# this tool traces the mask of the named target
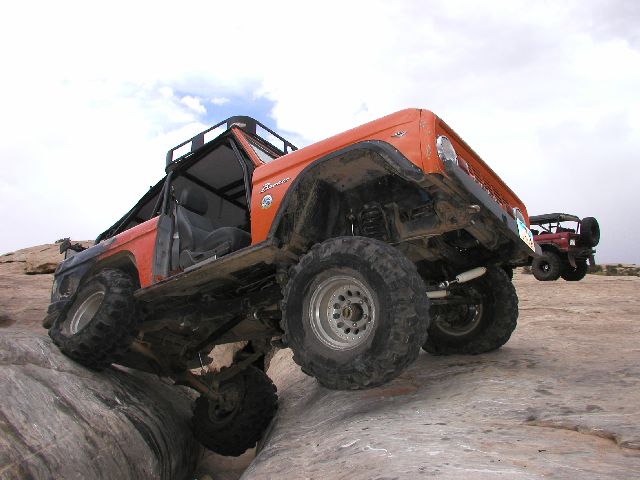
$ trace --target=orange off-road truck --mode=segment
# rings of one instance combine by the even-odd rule
[[[82,251],[67,250],[67,257],[55,273],[51,304],[43,324],[63,353],[94,370],[116,363],[163,375],[200,392],[194,411],[193,431],[204,444],[218,453],[236,455],[255,444],[277,408],[275,388],[265,373],[265,355],[275,346],[290,347],[302,370],[330,389],[374,388],[396,377],[418,357],[421,348],[432,354],[476,354],[496,349],[506,343],[517,324],[517,296],[510,277],[514,266],[525,265],[540,252],[531,235],[527,212],[521,200],[453,130],[429,110],[406,109],[300,149],[251,117],[231,117],[167,152],[166,174],[124,217],[98,237],[95,246]],[[238,341],[248,342],[229,368],[205,374],[213,346]]]

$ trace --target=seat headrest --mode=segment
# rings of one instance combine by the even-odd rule
[[[201,215],[206,214],[208,207],[208,202],[204,193],[198,189],[185,188],[180,194],[179,204],[188,210]]]

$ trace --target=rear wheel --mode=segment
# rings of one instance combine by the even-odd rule
[[[513,285],[502,268],[492,267],[482,277],[467,283],[451,287],[450,304],[432,306],[431,312],[431,324],[427,340],[423,347],[429,353],[438,355],[461,354],[479,354],[497,349],[508,341],[517,324],[518,310],[517,294]]]
[[[377,240],[361,237],[338,237],[314,246],[291,271],[290,279],[285,289],[283,303],[283,328],[286,333],[284,338],[293,351],[295,360],[306,374],[313,376],[325,387],[335,389],[353,389],[368,388],[384,384],[397,376],[416,359],[427,335],[429,307],[425,286],[413,263],[397,249]]]
[[[550,251],[546,251],[533,260],[531,268],[533,274],[536,279],[540,281],[552,281],[557,280],[560,276],[562,267],[561,266],[561,259],[557,253]]]
[[[261,437],[277,411],[277,402],[276,387],[265,373],[255,367],[250,366],[233,377],[221,383],[216,391],[222,396],[217,402],[201,395],[196,401],[192,422],[192,426],[195,436],[203,445],[217,453],[228,456],[239,456],[248,449],[254,447]]]
[[[127,350],[137,329],[138,317],[134,297],[135,283],[131,276],[124,271],[113,269],[104,269],[96,274],[80,287],[73,303],[66,313],[57,319],[49,331],[49,335],[64,354],[87,367],[99,370],[118,360]]]
[[[568,262],[564,267],[561,273],[562,278],[567,281],[579,281],[583,279],[586,275],[588,271],[588,266],[586,260],[576,260],[576,268],[572,267]]]

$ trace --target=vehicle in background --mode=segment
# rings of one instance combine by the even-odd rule
[[[539,257],[531,259],[531,270],[536,279],[543,281],[554,281],[561,277],[567,281],[578,281],[584,278],[588,270],[588,264],[595,265],[595,251],[594,247],[598,245],[600,238],[600,230],[598,222],[594,217],[586,217],[581,219],[577,216],[563,213],[552,213],[550,214],[536,215],[530,217],[531,230],[535,241],[541,247],[542,253]]]

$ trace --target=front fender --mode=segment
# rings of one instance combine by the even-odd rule
[[[377,159],[378,166],[390,173],[413,183],[418,183],[424,179],[424,173],[419,167],[404,156],[397,148],[386,142],[374,140],[369,140],[357,143],[335,151],[318,159],[304,167],[291,183],[279,204],[278,209],[272,219],[267,235],[267,239],[274,239],[283,221],[284,216],[291,206],[302,185],[306,183],[311,184],[318,178],[321,170],[331,162],[339,162],[343,165],[348,164],[351,158],[357,157],[358,153],[367,154],[373,154],[372,157]],[[361,172],[366,175],[366,169]]]

